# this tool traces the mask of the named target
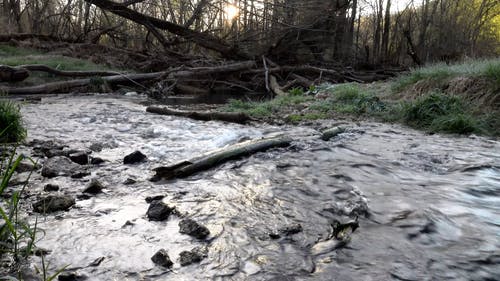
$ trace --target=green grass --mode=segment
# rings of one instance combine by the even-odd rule
[[[439,88],[453,78],[458,76],[471,77],[482,77],[493,80],[497,85],[500,84],[500,58],[495,59],[485,60],[468,60],[461,63],[450,65],[443,63],[439,63],[418,68],[412,69],[409,74],[401,76],[393,82],[392,88],[393,92],[400,92],[420,81],[427,81]]]
[[[20,189],[15,191],[9,196],[3,196],[9,184],[10,180],[14,172],[24,158],[22,155],[16,156],[15,149],[8,155],[4,154],[0,156],[0,196],[1,200],[0,209],[0,215],[4,222],[0,227],[0,255],[11,254],[15,261],[19,262],[21,258],[25,258],[30,254],[35,242],[36,224],[33,228],[26,222],[19,217],[19,206],[21,195],[25,191],[26,184]],[[26,246],[23,249],[22,245]]]
[[[24,127],[19,107],[15,102],[8,100],[4,99],[0,99],[0,143],[17,143],[23,140],[26,136],[26,130]]]
[[[455,96],[450,96],[438,93],[434,93],[420,98],[412,102],[407,102],[403,108],[404,122],[414,127],[425,129],[435,132],[442,132],[464,134],[476,132],[477,133],[483,133],[489,124],[485,124],[472,114],[472,110],[465,102],[462,98]]]
[[[271,117],[275,114],[287,108],[293,108],[293,107],[313,100],[313,97],[305,96],[301,94],[299,95],[295,95],[279,96],[271,100],[266,101],[262,102],[247,102],[239,100],[230,100],[228,104],[223,107],[222,110],[228,112],[242,112],[247,114],[253,117],[260,118]]]
[[[368,113],[376,113],[384,111],[387,105],[383,102],[374,94],[362,89],[358,84],[342,84],[324,89],[329,95],[326,99],[314,102],[308,109],[324,113],[330,113],[335,112],[356,115],[362,115]]]

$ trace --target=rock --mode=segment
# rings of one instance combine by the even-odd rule
[[[75,273],[76,272],[64,272],[58,275],[58,280],[61,281],[80,281],[87,280],[87,276]]]
[[[152,221],[162,221],[168,219],[169,216],[175,208],[171,207],[170,207],[160,200],[154,200],[156,201],[152,201],[147,211],[147,215],[149,220]]]
[[[302,232],[303,228],[302,228],[301,224],[295,223],[297,224],[292,224],[284,227],[280,229],[279,228],[279,232],[286,236],[295,234],[301,232]]]
[[[39,167],[39,165],[34,163],[31,161],[27,159],[23,159],[18,165],[16,168],[16,171],[17,173],[30,172],[37,170]]]
[[[68,195],[50,195],[45,197],[44,197],[39,200],[33,204],[33,208],[35,212],[42,213],[47,213],[65,210],[67,210],[75,204],[75,199]]]
[[[154,201],[159,201],[161,200],[166,196],[162,195],[157,195],[155,196],[149,196],[145,198],[145,201],[148,203],[152,203]]]
[[[61,144],[59,144],[51,140],[47,141],[46,141],[35,139],[28,144],[28,146],[32,147],[35,156],[47,156],[48,158],[49,151],[53,150],[56,151],[61,151],[63,150],[65,146]]]
[[[91,144],[89,148],[90,148],[90,150],[97,152],[101,152],[103,148],[103,144],[99,143],[95,143]]]
[[[152,261],[156,264],[164,267],[169,268],[173,265],[173,263],[170,259],[166,250],[164,249],[160,249],[159,251],[154,254],[151,258]]]
[[[97,194],[101,193],[104,187],[100,181],[96,179],[92,179],[85,189],[84,189],[83,193],[94,194],[94,195]]]
[[[204,226],[191,219],[184,219],[179,222],[180,231],[178,232],[189,235],[199,239],[203,239],[207,237],[210,233],[208,229]]]
[[[90,267],[96,267],[100,265],[105,259],[105,257],[99,257],[89,264]]]
[[[124,164],[133,164],[146,161],[147,159],[147,158],[144,154],[139,151],[136,151],[124,157]]]
[[[207,251],[208,251],[206,247],[197,247],[189,251],[184,251],[180,253],[180,259],[179,259],[181,266],[184,266],[195,263],[198,263],[207,256]]]
[[[75,197],[79,200],[87,200],[91,198],[92,198],[92,196],[88,194],[84,193],[82,194],[75,195],[77,196]]]
[[[301,225],[297,223],[296,223],[286,226],[285,226],[279,229],[278,231],[269,233],[269,237],[272,239],[278,239],[282,237],[283,235],[286,236],[292,235],[297,233],[302,232],[303,229]]]
[[[57,191],[59,190],[59,186],[54,184],[46,184],[44,187],[44,191],[48,192],[52,192]]]
[[[42,176],[52,178],[50,177],[63,176],[68,176],[76,173],[80,169],[80,165],[72,162],[69,158],[62,156],[55,156],[57,157],[50,158],[45,162],[42,168],[41,172]]]
[[[106,161],[101,158],[97,157],[90,157],[90,164],[95,165],[97,165],[105,162]]]
[[[327,141],[336,136],[346,131],[346,129],[342,127],[333,127],[322,132],[321,138],[323,141]]]
[[[31,255],[40,256],[44,255],[43,256],[47,255],[51,253],[51,250],[50,250],[35,246],[30,249],[29,250],[27,246],[24,246],[19,249],[19,250],[21,253],[25,253]]]
[[[125,185],[130,185],[136,183],[136,180],[131,178],[127,178],[124,182]],[[149,201],[148,203],[150,203]]]
[[[77,179],[85,177],[90,175],[92,174],[88,171],[78,171],[76,172],[72,174],[71,173],[71,178],[73,178]]]
[[[69,158],[74,162],[81,165],[87,165],[89,162],[89,156],[86,152],[80,151],[81,152],[77,152],[70,154],[69,153]]]

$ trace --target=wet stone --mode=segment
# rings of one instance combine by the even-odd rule
[[[58,276],[58,280],[61,281],[80,281],[87,280],[87,276],[83,275],[73,272],[65,272],[67,273],[62,273],[59,275]]]
[[[57,156],[46,160],[42,168],[41,172],[42,176],[52,178],[50,177],[63,176],[68,176],[77,173],[81,166],[72,162],[69,158],[62,156]]]
[[[189,251],[183,251],[180,253],[180,257],[179,261],[182,267],[183,266],[184,266],[195,263],[198,263],[207,256],[207,251],[208,251],[206,247],[197,247]]]
[[[71,176],[71,178],[77,179],[86,177],[87,176],[91,175],[92,174],[88,171],[78,171],[74,173]]]
[[[184,219],[179,222],[180,231],[178,232],[189,235],[199,239],[203,239],[207,237],[210,233],[208,229],[204,226],[191,219]]]
[[[101,152],[103,148],[103,145],[100,143],[95,143],[91,144],[89,148],[90,148],[90,150],[97,152]]]
[[[85,152],[74,152],[76,153],[69,154],[69,158],[74,162],[81,165],[87,165],[89,162],[89,155]]]
[[[152,261],[156,264],[164,267],[169,268],[173,265],[173,263],[168,255],[167,251],[164,249],[160,249],[159,251],[154,254],[151,258]]]
[[[58,185],[54,184],[46,184],[44,187],[44,191],[48,192],[52,192],[57,191],[60,189]]]
[[[133,164],[146,161],[147,159],[146,155],[145,155],[139,151],[136,151],[124,157],[124,164]]]
[[[302,232],[303,228],[302,228],[301,224],[295,223],[281,228],[280,230],[279,228],[279,232],[286,236],[296,234]]]
[[[159,201],[165,198],[165,196],[163,195],[156,195],[154,196],[149,196],[145,198],[145,201],[148,203],[152,203],[154,201]]]
[[[97,157],[90,157],[90,164],[95,165],[101,164],[105,162],[106,161],[101,158]]]
[[[123,184],[128,185],[135,184],[136,182],[136,180],[131,178],[127,178],[123,183]],[[150,203],[149,201],[148,203]]]
[[[44,213],[48,213],[52,212],[68,210],[72,206],[75,204],[75,199],[68,195],[49,195],[38,200],[37,202],[33,203],[33,208],[35,212]]]
[[[172,213],[175,208],[174,207],[170,207],[164,203],[160,200],[154,200],[156,201],[152,201],[147,211],[147,216],[150,221],[162,221],[168,219],[169,215]]]
[[[104,187],[100,181],[96,179],[92,179],[85,189],[84,189],[83,193],[94,194],[94,195],[97,194],[101,193]]]
[[[39,167],[39,165],[34,163],[33,162],[26,159],[25,159],[21,161],[16,168],[16,172],[18,173],[29,172],[37,170]]]

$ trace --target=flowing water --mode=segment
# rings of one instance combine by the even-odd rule
[[[485,138],[430,135],[400,126],[375,123],[346,123],[347,132],[327,142],[320,140],[318,129],[333,126],[333,121],[303,127],[258,125],[248,126],[216,122],[205,122],[146,113],[140,97],[90,96],[43,98],[41,102],[23,105],[22,109],[28,128],[30,140],[57,140],[73,148],[103,147],[101,151],[91,153],[106,160],[104,164],[92,167],[92,175],[82,179],[59,177],[51,179],[33,176],[27,191],[33,198],[42,193],[46,183],[59,184],[62,193],[78,196],[91,178],[97,178],[106,185],[103,193],[89,199],[79,199],[70,211],[38,216],[39,237],[38,246],[52,251],[46,258],[52,272],[65,266],[92,280],[500,280],[500,142]],[[295,139],[290,147],[272,150],[228,163],[184,179],[154,183],[149,181],[155,167],[172,163],[245,140],[276,134],[290,135]],[[205,241],[179,233],[179,215],[171,215],[167,222],[148,221],[146,196],[165,195],[163,201],[183,215],[206,225],[212,234]],[[341,247],[332,236],[332,224],[357,218],[360,226],[351,236],[350,242]],[[197,264],[181,267],[178,262],[179,252],[206,245],[209,256]],[[175,263],[170,271],[153,264],[150,257],[163,247]],[[148,156],[148,162],[136,165],[123,165],[123,157],[138,149]],[[279,230],[300,223],[302,232],[275,235]],[[136,179],[136,184],[123,184],[127,178]],[[32,257],[33,264],[39,264],[39,257]]]

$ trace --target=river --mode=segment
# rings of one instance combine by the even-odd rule
[[[91,168],[92,174],[82,179],[60,177],[49,179],[34,174],[28,186],[28,193],[32,198],[44,193],[43,186],[48,183],[59,184],[61,193],[78,196],[91,178],[98,178],[105,186],[104,192],[88,199],[77,199],[76,205],[68,211],[38,216],[38,246],[52,250],[46,257],[50,272],[65,267],[91,280],[500,280],[500,142],[477,136],[462,137],[424,133],[401,126],[371,122],[343,122],[348,131],[326,142],[319,138],[319,130],[337,125],[337,121],[321,121],[302,126],[241,125],[218,122],[205,122],[146,113],[141,96],[84,95],[44,97],[41,101],[23,104],[22,110],[31,140],[55,140],[75,149],[103,148],[91,154],[107,161]],[[185,179],[151,182],[152,169],[246,140],[277,134],[290,135],[294,140],[290,147],[275,149],[228,163]],[[210,236],[204,241],[179,233],[179,215],[162,222],[147,220],[146,213],[149,205],[145,197],[164,195],[163,201],[183,215],[192,218],[209,228]],[[340,248],[331,243],[332,224],[357,219],[360,225],[351,235],[349,243]],[[179,253],[197,246],[208,247],[208,256],[200,262],[187,266],[179,266]],[[163,247],[175,263],[171,270],[154,265],[150,258]],[[123,157],[138,149],[148,157],[148,162],[134,165],[123,165]],[[302,231],[275,235],[280,230],[299,224]],[[38,256],[30,259],[34,266],[41,264]],[[124,184],[127,178],[136,180],[134,184]]]

